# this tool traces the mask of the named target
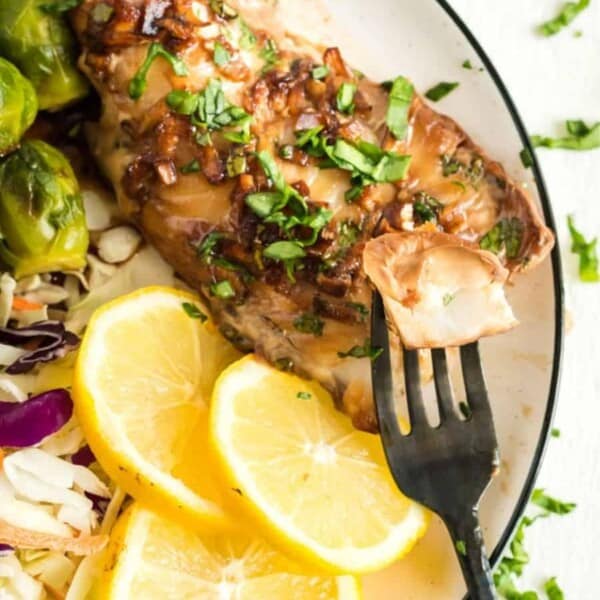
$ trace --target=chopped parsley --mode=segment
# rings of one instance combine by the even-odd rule
[[[114,12],[114,8],[108,4],[102,2],[95,5],[92,9],[90,13],[93,21],[98,24],[107,23],[112,16]]]
[[[521,220],[515,217],[502,219],[481,239],[479,244],[482,249],[490,251],[496,254],[500,254],[504,249],[507,259],[514,259],[518,257],[522,242],[524,226]]]
[[[200,145],[211,145],[211,132],[222,130],[225,139],[234,143],[246,144],[251,140],[250,126],[253,118],[241,108],[232,104],[227,100],[223,91],[221,81],[217,79],[211,79],[201,92],[196,93],[185,90],[172,90],[165,99],[169,107],[180,114],[190,116],[191,121],[198,131],[196,142]]]
[[[465,419],[467,419],[471,418],[472,414],[472,412],[470,407],[466,402],[462,401],[460,401],[458,406],[461,413]]]
[[[222,280],[211,285],[210,290],[211,294],[222,299],[229,299],[235,297],[235,291],[231,284],[228,280]]]
[[[336,104],[338,111],[348,114],[352,114],[354,111],[354,98],[358,87],[354,83],[343,82],[339,88],[336,97]]]
[[[304,257],[306,253],[302,246],[297,241],[278,241],[271,244],[265,248],[263,255],[267,258],[278,261],[285,262],[293,261]]]
[[[474,156],[469,165],[463,163],[450,155],[445,154],[440,157],[442,168],[442,174],[446,177],[457,174],[460,174],[468,178],[473,185],[476,185],[484,175],[484,164],[482,158],[478,156]],[[452,184],[459,185],[461,182],[456,181]]]
[[[364,304],[355,302],[346,302],[346,306],[354,310],[359,314],[361,322],[365,321],[369,314],[369,310]]]
[[[180,168],[180,172],[183,174],[186,174],[198,172],[202,169],[201,168],[199,161],[197,159],[193,159],[188,163]]]
[[[295,319],[293,323],[295,329],[303,333],[311,334],[317,337],[322,336],[323,330],[325,325],[324,321],[314,314],[310,313],[305,313]]]
[[[373,347],[369,338],[367,338],[362,346],[356,345],[347,351],[338,351],[338,357],[343,358],[351,357],[354,358],[369,358],[372,362],[379,357],[383,351],[383,348],[377,347]]]
[[[520,153],[521,162],[525,168],[529,168],[533,166],[534,162],[533,156],[529,149],[527,148],[523,148]]]
[[[462,540],[457,540],[455,544],[455,547],[458,553],[463,556],[467,556],[466,545],[464,541]]]
[[[319,65],[321,66],[314,67],[311,71],[311,75],[313,79],[317,80],[321,80],[326,78],[330,74],[330,69],[325,65]]]
[[[473,66],[470,60],[466,59],[462,64],[462,68],[469,70],[473,70]]]
[[[590,0],[579,0],[576,2],[568,2],[563,5],[557,16],[550,20],[543,23],[539,29],[540,33],[545,36],[551,36],[556,34],[566,27],[584,10],[590,5]]]
[[[278,63],[279,59],[279,52],[276,43],[270,38],[266,40],[260,53],[260,57],[265,61],[262,71],[263,75],[271,70]]]
[[[186,314],[191,318],[200,320],[202,323],[206,322],[208,317],[194,304],[189,302],[182,303],[182,307]]]
[[[568,215],[568,226],[571,237],[571,251],[579,257],[579,276],[581,281],[589,283],[594,283],[600,281],[599,262],[597,252],[597,237],[588,242],[580,231],[578,231],[575,225],[573,215]]]
[[[184,62],[179,58],[165,49],[161,43],[153,42],[149,46],[146,58],[132,79],[129,84],[128,92],[130,97],[135,100],[139,99],[143,94],[147,87],[147,75],[152,64],[157,57],[162,57],[170,64],[174,72],[178,76],[188,76],[188,69]]]
[[[232,178],[240,175],[246,172],[247,168],[247,160],[245,154],[232,154],[228,156],[226,163],[226,170],[229,177]]]
[[[415,197],[413,205],[413,212],[418,217],[421,222],[430,222],[437,223],[439,213],[443,208],[443,204],[438,200],[432,196],[424,192],[419,192]]]
[[[208,264],[212,264],[214,258],[216,253],[216,247],[220,240],[226,237],[221,233],[213,231],[204,236],[204,237],[200,243],[196,248],[197,255]]]
[[[434,102],[438,102],[449,94],[454,90],[461,85],[457,82],[440,82],[435,86],[429,89],[425,94],[428,99]]]
[[[564,594],[557,582],[556,577],[553,577],[544,583],[544,590],[549,600],[564,600]]]
[[[561,434],[561,433],[560,429],[556,428],[552,428],[551,431],[551,436],[555,438],[560,438]]]
[[[296,397],[300,399],[307,400],[312,398],[312,393],[302,391],[297,393]]]
[[[218,66],[221,67],[228,63],[231,59],[231,56],[229,52],[221,42],[217,41],[215,44],[213,58],[214,63]]]
[[[55,2],[51,2],[46,4],[39,5],[39,8],[43,11],[49,14],[61,14],[70,10],[80,5],[83,0],[56,0]]]
[[[443,304],[444,306],[448,306],[456,298],[456,294],[446,293],[443,297]]]
[[[232,7],[222,0],[210,0],[209,4],[214,13],[218,16],[225,19],[235,19],[238,15],[236,11]]]
[[[565,515],[570,513],[576,508],[576,504],[559,500],[546,494],[544,489],[535,489],[531,498],[531,502],[537,506],[543,509],[547,512],[559,515]]]
[[[251,50],[257,44],[257,39],[254,33],[243,19],[239,18],[240,35],[238,43],[241,49],[246,50]]]
[[[563,137],[557,138],[535,135],[531,137],[531,142],[534,147],[542,147],[552,149],[565,149],[579,151],[585,151],[600,148],[600,121],[590,126],[581,120],[570,120],[566,122],[567,135]]]
[[[392,83],[389,93],[389,102],[386,117],[386,123],[393,136],[398,140],[404,140],[408,130],[408,116],[410,107],[414,94],[414,88],[411,82],[404,77],[399,76]]]

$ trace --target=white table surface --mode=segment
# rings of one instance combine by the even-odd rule
[[[580,227],[588,236],[600,235],[600,150],[588,152],[538,151],[554,210],[562,253],[565,278],[567,317],[572,317],[573,325],[566,337],[563,367],[555,425],[561,430],[561,437],[552,440],[537,484],[559,498],[576,502],[579,507],[569,516],[552,518],[537,523],[527,530],[526,543],[533,560],[524,577],[524,585],[538,586],[549,577],[556,575],[567,600],[590,600],[600,598],[597,580],[600,568],[600,518],[597,511],[600,506],[600,284],[584,284],[578,281],[576,258],[570,253],[566,215],[573,212]],[[594,122],[600,120],[600,2],[596,2],[573,23],[569,30],[551,38],[543,38],[535,33],[535,26],[553,15],[561,3],[553,0],[450,0],[453,6],[477,36],[495,64],[513,97],[530,134],[539,133],[554,135],[562,132],[563,122],[569,118],[580,118]],[[573,37],[576,30],[584,32],[581,38]]]

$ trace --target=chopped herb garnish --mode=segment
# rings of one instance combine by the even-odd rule
[[[224,234],[214,231],[204,236],[201,242],[196,246],[197,255],[208,264],[211,264],[216,252],[216,247],[219,241],[224,238]]]
[[[551,36],[556,34],[571,23],[578,15],[590,5],[590,0],[579,0],[576,2],[568,2],[564,4],[556,17],[542,24],[539,29],[541,34],[545,36]]]
[[[336,103],[338,111],[348,114],[352,114],[354,111],[354,98],[358,87],[353,83],[343,82],[338,90],[336,98]]]
[[[467,419],[471,418],[472,414],[471,408],[470,407],[466,402],[462,401],[460,401],[458,406],[461,413],[465,419]]]
[[[246,156],[242,154],[231,154],[228,158],[226,164],[227,175],[231,178],[238,176],[246,172],[247,168],[247,163]]]
[[[550,513],[561,515],[565,515],[570,513],[576,508],[576,504],[562,501],[547,495],[543,489],[535,489],[532,495],[531,500],[532,503]]]
[[[183,309],[189,317],[195,319],[199,319],[202,323],[206,322],[208,318],[195,304],[189,302],[185,302],[181,304]]]
[[[100,2],[93,7],[90,13],[92,19],[95,23],[100,24],[107,23],[110,19],[114,12],[114,8],[108,4],[103,2]]]
[[[228,280],[225,280],[215,283],[210,286],[210,290],[211,294],[217,297],[224,299],[229,299],[235,297],[235,291],[231,284]]]
[[[552,428],[551,431],[551,436],[555,438],[559,438],[561,435],[561,431],[557,428]]]
[[[463,556],[467,556],[466,546],[465,542],[462,540],[457,540],[455,544],[456,549],[459,554]]]
[[[314,335],[316,337],[322,336],[323,330],[325,323],[319,317],[312,313],[304,313],[295,319],[293,323],[294,327],[300,332]]]
[[[456,297],[456,294],[446,293],[443,297],[443,304],[444,306],[448,306]]]
[[[504,249],[507,259],[516,259],[521,248],[524,228],[521,220],[515,217],[509,219],[507,218],[501,220],[481,239],[479,244],[482,249],[490,251],[496,254],[500,254]]]
[[[373,362],[383,352],[383,348],[377,347],[373,347],[369,338],[367,338],[362,346],[357,345],[352,347],[349,351],[340,351],[337,353],[340,358],[345,358],[349,357],[356,358],[368,358]]]
[[[473,66],[470,60],[466,59],[462,64],[462,68],[469,70],[473,70]]]
[[[523,148],[520,153],[521,162],[525,168],[529,168],[533,166],[534,162],[532,154],[528,148]]]
[[[308,392],[304,392],[302,391],[297,393],[297,398],[305,400],[311,399],[313,395]]]
[[[222,18],[227,19],[233,19],[238,16],[236,11],[223,0],[210,0],[209,4],[214,13]]]
[[[230,52],[226,49],[224,45],[217,41],[215,44],[213,58],[215,64],[220,67],[223,66],[229,62],[231,58]]]
[[[386,124],[391,132],[397,140],[404,140],[408,130],[408,116],[410,107],[414,94],[414,88],[411,82],[404,77],[399,76],[392,83],[389,93],[389,102],[386,117]]]
[[[304,257],[306,253],[302,246],[297,241],[279,241],[271,244],[265,248],[263,255],[267,258],[278,261],[287,262],[297,260]]]
[[[159,42],[152,42],[149,47],[146,58],[130,82],[128,91],[131,98],[136,100],[140,98],[144,92],[147,86],[147,75],[152,64],[156,58],[160,56],[169,62],[174,72],[178,76],[188,76],[188,69],[184,62],[179,58],[165,49]]]
[[[242,49],[246,50],[250,50],[257,44],[257,39],[255,35],[244,20],[240,18],[239,20],[240,32],[239,45]]]
[[[445,177],[455,174],[462,170],[464,167],[463,163],[462,163],[448,155],[441,155],[442,168],[442,172]]]
[[[580,120],[571,120],[566,122],[566,128],[569,135],[559,138],[555,138],[543,136],[535,135],[531,137],[531,142],[534,147],[541,147],[553,149],[564,149],[580,151],[585,151],[600,148],[600,122],[594,124],[590,126]]]
[[[428,99],[432,101],[437,102],[444,98],[454,90],[461,85],[457,82],[440,82],[440,83],[428,90],[425,95]]]
[[[361,303],[351,302],[346,302],[346,306],[353,309],[358,312],[361,321],[364,322],[369,314],[369,309],[365,305]]]
[[[180,168],[180,172],[183,174],[187,174],[192,173],[199,172],[201,168],[199,163],[197,159],[193,159],[188,163]]]
[[[439,200],[428,194],[420,191],[415,197],[413,205],[413,210],[415,215],[418,216],[421,222],[430,222],[437,223],[439,212],[443,209],[443,205]]]
[[[279,59],[279,54],[278,49],[276,43],[270,38],[266,40],[264,45],[260,53],[260,57],[265,61],[262,71],[263,74],[269,72],[278,63]]]
[[[184,90],[174,90],[167,95],[166,101],[170,108],[181,114],[190,116],[192,124],[199,129],[195,139],[198,144],[203,146],[211,144],[210,132],[223,129],[223,137],[227,140],[235,143],[246,144],[251,140],[250,126],[253,118],[241,108],[230,103],[226,98],[223,91],[221,81],[217,79],[211,79],[205,89],[198,93],[191,92]]]
[[[56,0],[55,2],[51,2],[46,4],[39,5],[39,8],[43,11],[49,14],[61,14],[70,10],[80,5],[83,0]]]
[[[312,78],[316,80],[321,80],[325,78],[329,75],[330,71],[328,67],[325,65],[321,65],[312,69],[311,74]]]
[[[575,225],[573,215],[568,215],[568,226],[571,237],[571,251],[579,256],[579,275],[582,282],[593,283],[600,281],[599,262],[597,252],[597,237],[588,242],[580,231],[578,231]]]
[[[544,590],[549,600],[564,600],[564,594],[557,582],[556,577],[553,577],[544,583]]]

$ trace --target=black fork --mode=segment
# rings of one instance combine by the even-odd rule
[[[427,421],[422,397],[418,353],[414,350],[403,350],[405,387],[411,428],[409,435],[403,435],[400,430],[394,400],[388,329],[381,296],[375,292],[372,311],[372,345],[384,350],[372,364],[373,390],[382,442],[390,469],[397,484],[403,493],[437,513],[445,523],[451,536],[471,600],[495,600],[496,595],[478,517],[478,510],[481,497],[498,468],[499,458],[497,441],[477,343],[461,346],[460,353],[464,382],[469,410],[465,420],[460,419],[455,409],[449,377],[445,349],[433,349],[432,354],[436,394],[441,423],[434,429]]]

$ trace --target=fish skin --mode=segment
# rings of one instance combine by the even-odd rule
[[[524,271],[543,261],[555,241],[530,197],[451,119],[434,111],[417,93],[412,100],[407,140],[396,141],[384,125],[389,93],[380,85],[356,74],[344,61],[336,48],[322,51],[306,42],[278,33],[279,63],[267,73],[259,51],[241,51],[223,35],[217,39],[230,50],[230,62],[218,67],[213,61],[215,27],[236,28],[234,22],[218,17],[204,1],[200,11],[193,11],[191,0],[114,0],[109,21],[96,22],[94,8],[105,0],[85,0],[71,15],[83,50],[79,65],[101,96],[102,118],[86,128],[92,153],[114,189],[122,212],[175,269],[183,279],[203,296],[225,335],[245,351],[254,350],[270,362],[322,383],[360,430],[377,431],[371,395],[369,359],[338,355],[368,342],[371,288],[362,267],[362,250],[366,241],[379,234],[415,228],[443,230],[475,245],[502,219],[518,218],[522,224],[522,242],[517,256],[500,258],[510,273]],[[223,175],[223,163],[230,146],[198,147],[189,118],[174,113],[164,101],[171,89],[203,90],[211,78],[220,78],[228,100],[253,114],[254,151],[268,151],[275,157],[280,143],[294,143],[293,131],[311,123],[314,113],[337,137],[365,140],[413,157],[406,181],[374,185],[354,204],[344,202],[344,193],[350,185],[348,173],[337,169],[321,170],[304,157],[296,162],[276,160],[288,183],[308,192],[311,207],[328,207],[334,214],[292,283],[279,263],[261,267],[259,235],[259,221],[243,203],[247,193],[270,187],[253,154],[248,155],[249,173],[232,178]],[[148,71],[146,91],[135,101],[128,96],[129,83],[144,60],[151,41],[157,41],[186,62],[188,77],[177,77],[166,60],[157,59]],[[419,193],[434,196],[442,205],[437,226],[406,219]],[[244,267],[236,272],[199,258],[197,248],[211,231],[226,236],[219,244],[219,256]],[[352,118],[341,115],[333,108],[335,92],[343,81],[357,85],[356,109]],[[234,299],[223,300],[211,294],[211,284],[227,278],[237,292]],[[320,334],[301,332],[297,320],[306,315],[318,316],[323,325]],[[316,82],[308,75],[314,65],[325,63],[331,71],[325,82]],[[349,245],[342,248],[344,222],[361,228]],[[463,166],[451,176],[443,176],[442,155]],[[334,269],[318,270],[323,257],[340,256]],[[270,33],[255,29],[257,50],[265,47]],[[179,170],[196,158],[202,171],[183,175]]]

